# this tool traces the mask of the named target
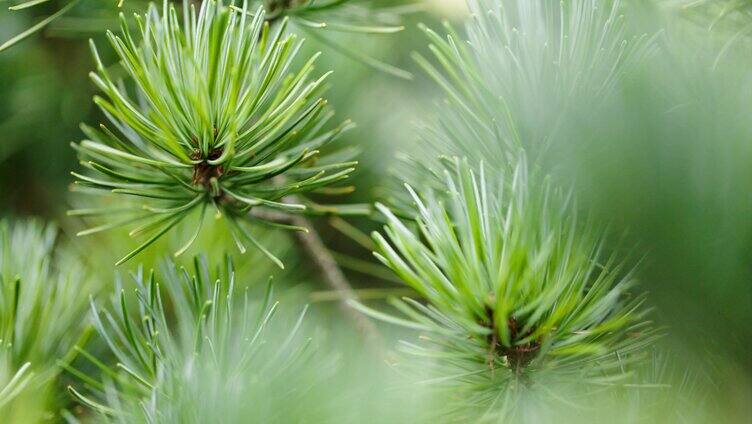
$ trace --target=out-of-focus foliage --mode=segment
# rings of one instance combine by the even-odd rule
[[[163,262],[160,272],[146,272],[141,268],[131,274],[133,285],[119,279],[110,303],[103,307],[92,305],[96,330],[115,358],[103,361],[86,352],[81,353],[101,370],[102,380],[98,381],[70,366],[69,371],[82,379],[86,389],[69,388],[74,396],[95,415],[89,418],[95,422],[202,423],[220,420],[224,422],[361,422],[379,414],[401,422],[421,415],[415,402],[421,395],[392,387],[392,393],[370,392],[357,375],[367,375],[369,380],[389,384],[396,376],[358,371],[356,367],[364,367],[371,358],[359,353],[344,359],[337,348],[324,344],[328,336],[313,325],[322,319],[306,314],[307,306],[292,315],[289,307],[299,303],[294,296],[276,295],[271,281],[262,285],[239,280],[229,257],[221,265],[208,262],[204,256],[195,258],[189,269],[169,261]],[[392,411],[377,411],[389,400],[402,407]],[[371,369],[384,371],[381,364],[371,364]],[[68,419],[78,420],[70,413]]]
[[[274,298],[270,283],[265,295],[257,299],[235,281],[235,274],[229,259],[216,274],[204,258],[197,257],[192,272],[167,262],[159,275],[138,270],[134,275],[136,290],[118,291],[106,311],[94,306],[96,329],[116,358],[116,365],[108,366],[92,358],[103,369],[103,383],[84,378],[99,394],[95,399],[71,389],[83,403],[116,422],[185,423],[201,423],[213,421],[218,417],[227,422],[241,422],[252,417],[253,422],[282,422],[299,421],[304,418],[318,421],[315,406],[325,407],[324,397],[315,402],[306,400],[321,393],[314,388],[331,374],[332,358],[316,357],[312,340],[300,331],[305,315],[305,311],[293,322],[282,326],[273,324],[279,304]]]
[[[60,388],[57,378],[61,370],[57,363],[67,364],[76,357],[74,346],[88,338],[86,311],[87,300],[92,288],[81,266],[70,252],[53,249],[57,236],[57,228],[33,220],[11,224],[4,219],[0,224],[0,416],[9,422],[31,422],[40,421],[56,414],[61,405]]]
[[[658,315],[672,324],[672,332],[683,349],[699,353],[702,367],[709,366],[716,354],[725,357],[730,354],[743,364],[752,330],[745,322],[752,317],[752,291],[748,283],[752,278],[752,220],[752,198],[748,195],[752,187],[752,121],[748,120],[752,96],[752,38],[718,27],[709,31],[706,26],[649,8],[642,11],[636,10],[633,19],[640,30],[663,31],[658,43],[658,51],[633,71],[622,86],[618,104],[606,109],[599,122],[571,127],[568,138],[576,141],[569,150],[557,149],[550,156],[560,158],[563,174],[577,181],[581,198],[594,207],[603,218],[631,233],[630,239],[640,243],[649,254],[641,279],[654,282],[650,287]],[[703,337],[697,339],[693,329],[702,328]]]
[[[647,35],[633,36],[627,33],[622,2],[589,0],[570,2],[540,1],[521,2],[512,0],[492,1],[469,1],[472,17],[466,28],[466,34],[459,35],[450,26],[445,37],[431,29],[425,28],[435,64],[422,56],[417,57],[418,62],[444,92],[448,106],[438,108],[440,112],[434,122],[419,129],[424,147],[433,152],[451,153],[479,160],[485,159],[490,166],[499,169],[513,169],[517,162],[516,154],[523,146],[533,160],[537,160],[550,144],[566,139],[561,131],[580,116],[581,108],[587,105],[595,115],[617,90],[624,74],[634,63],[646,56],[653,44]]]
[[[748,0],[664,0],[666,7],[672,9],[672,12],[678,13],[685,17],[710,30],[736,31],[736,36],[744,35],[749,36],[752,32],[752,1]]]

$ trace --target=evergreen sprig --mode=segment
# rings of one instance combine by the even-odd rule
[[[308,363],[314,351],[310,339],[301,334],[305,313],[305,309],[288,328],[276,328],[271,324],[279,308],[270,281],[263,298],[254,300],[236,281],[232,263],[229,256],[224,265],[213,270],[204,257],[195,257],[193,272],[167,261],[159,273],[145,273],[141,267],[131,275],[136,285],[135,291],[123,290],[121,281],[109,307],[102,308],[91,302],[96,330],[115,357],[116,365],[111,365],[86,352],[81,352],[102,371],[103,381],[98,381],[74,368],[67,368],[88,386],[90,394],[71,387],[70,392],[83,404],[112,422],[183,423],[215,422],[220,416],[222,422],[286,422],[279,417],[292,417],[302,408],[312,407],[302,403],[314,379],[308,377],[326,375],[326,362]]]
[[[492,167],[511,171],[517,164],[517,153],[524,147],[529,158],[535,159],[563,134],[567,124],[583,119],[579,114],[585,109],[591,114],[611,98],[620,79],[627,70],[652,52],[655,43],[647,35],[629,36],[621,1],[584,0],[580,1],[514,0],[470,0],[468,4],[472,17],[466,25],[466,35],[462,35],[445,23],[446,37],[422,25],[430,41],[429,48],[434,61],[418,54],[414,55],[418,63],[442,90],[448,107],[440,107],[437,119],[421,127],[419,133],[424,145],[430,151],[470,158],[475,161],[492,158],[487,164]]]
[[[349,120],[334,126],[327,125],[333,116],[321,94],[327,75],[312,79],[316,54],[297,69],[293,62],[301,45],[294,35],[285,33],[286,20],[272,31],[260,7],[249,17],[246,1],[240,11],[226,7],[222,1],[204,1],[198,11],[186,3],[181,21],[174,7],[165,1],[161,15],[153,5],[144,16],[135,15],[139,36],[133,36],[123,16],[120,36],[107,34],[129,80],[119,83],[92,46],[98,70],[90,76],[105,96],[94,98],[112,126],[82,127],[88,139],[74,145],[88,173],[74,173],[77,185],[89,194],[117,194],[121,199],[132,198],[136,201],[128,204],[131,212],[125,219],[111,219],[112,207],[73,210],[71,216],[105,216],[110,222],[81,232],[87,234],[132,224],[131,236],[145,235],[147,240],[117,263],[130,259],[196,210],[200,211],[196,228],[176,255],[185,251],[198,236],[206,209],[211,206],[218,216],[223,216],[240,250],[245,251],[243,240],[251,242],[282,266],[246,228],[248,211],[257,205],[287,212],[304,212],[307,205],[282,201],[285,196],[312,191],[346,179],[356,163],[338,155],[321,156],[320,150],[352,125]]]
[[[81,266],[69,252],[54,251],[57,234],[57,227],[34,221],[19,222],[12,225],[3,219],[0,223],[0,415],[3,419],[15,422],[36,422],[45,414],[56,411],[54,381],[60,370],[56,363],[67,364],[76,356],[74,345],[88,339],[87,321],[81,318],[86,312],[86,294],[94,292]]]
[[[445,159],[443,190],[416,191],[407,186],[414,203],[415,227],[396,216],[385,206],[377,205],[388,221],[383,234],[373,233],[377,246],[376,257],[419,294],[424,302],[411,299],[396,300],[392,303],[406,318],[385,314],[359,304],[354,306],[376,318],[426,332],[426,343],[419,345],[404,341],[402,349],[427,361],[436,360],[436,384],[444,383],[475,397],[463,399],[463,406],[478,405],[488,408],[506,395],[511,383],[518,381],[534,381],[538,375],[551,375],[564,380],[605,384],[613,382],[655,337],[643,307],[644,295],[632,295],[635,281],[625,262],[619,260],[616,254],[604,256],[604,240],[601,230],[578,219],[570,198],[547,182],[530,179],[524,160],[505,181],[486,176],[482,164],[478,174],[473,171],[466,160]]]

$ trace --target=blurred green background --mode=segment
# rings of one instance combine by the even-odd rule
[[[546,159],[556,177],[573,183],[581,201],[617,234],[627,233],[626,246],[644,260],[638,274],[643,288],[648,289],[656,323],[666,327],[663,346],[678,369],[689,368],[700,382],[700,392],[713,399],[712,411],[721,411],[725,421],[752,417],[752,130],[752,30],[752,18],[743,12],[719,19],[716,2],[702,10],[673,9],[673,2],[635,2],[634,33],[658,34],[656,52],[629,73],[619,88],[619,100],[601,110],[580,109],[581,117],[563,129]],[[0,215],[11,217],[40,216],[60,223],[67,241],[85,254],[106,289],[115,270],[110,266],[129,242],[124,234],[108,234],[93,240],[72,237],[81,224],[64,216],[72,201],[68,188],[77,161],[69,143],[80,139],[79,122],[97,123],[103,119],[90,100],[95,91],[87,76],[93,65],[85,38],[92,37],[103,46],[102,29],[115,27],[114,8],[93,0],[86,0],[43,32],[0,54]],[[353,201],[374,201],[393,175],[389,172],[395,151],[415,151],[415,122],[430,118],[439,94],[410,58],[411,51],[426,52],[426,38],[415,26],[419,21],[434,26],[443,18],[460,23],[466,14],[462,0],[432,0],[421,3],[421,11],[405,16],[406,30],[395,35],[342,37],[341,41],[415,74],[411,82],[387,75],[309,41],[307,49],[325,51],[317,70],[334,69],[329,97],[341,118],[351,117],[359,126],[339,142],[362,150]],[[56,1],[22,13],[0,9],[0,40],[4,41],[60,7]],[[304,286],[305,293],[327,289],[317,281],[317,272],[301,258],[292,258],[292,266],[278,279],[289,286]],[[370,254],[321,220],[321,231],[332,250],[367,261]],[[220,230],[195,244],[214,255],[233,248]],[[347,272],[356,287],[396,287],[393,283],[359,272]],[[263,281],[272,269],[253,267],[242,256],[236,260],[249,279]],[[137,260],[151,265],[159,256],[159,246],[139,256]],[[288,235],[274,233],[280,253],[293,241]],[[364,219],[350,222],[366,232],[378,226]],[[325,301],[319,313],[338,316]],[[321,319],[332,330],[337,320]],[[138,2],[126,1],[126,8],[138,8]],[[95,19],[82,19],[96,9]]]

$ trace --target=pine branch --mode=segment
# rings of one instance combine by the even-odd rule
[[[549,181],[531,176],[522,160],[513,174],[489,178],[481,165],[476,173],[465,159],[444,158],[444,186],[437,190],[406,188],[413,201],[412,220],[404,220],[379,203],[377,207],[387,220],[383,233],[373,233],[376,257],[425,300],[420,303],[411,298],[392,299],[392,305],[402,316],[390,315],[353,302],[351,306],[374,318],[425,333],[420,345],[404,341],[400,349],[416,358],[438,358],[434,364],[437,384],[458,395],[457,411],[465,409],[474,393],[492,398],[501,393],[514,393],[518,387],[546,386],[540,380],[598,384],[604,377],[613,382],[627,378],[629,366],[644,358],[645,348],[659,336],[647,318],[644,294],[633,294],[635,281],[625,262],[614,254],[604,255],[604,230],[578,218],[571,197]],[[490,415],[503,414],[507,411],[484,401]]]
[[[54,225],[47,225],[35,220],[11,222],[0,219],[0,416],[3,422],[33,422],[60,407],[59,400],[49,394],[55,384],[60,370],[54,363],[69,363],[76,357],[75,346],[86,342],[90,334],[85,316],[87,295],[95,292],[92,284],[80,262],[66,249],[56,245],[58,230]]]
[[[246,226],[247,210],[261,205],[287,212],[306,210],[305,205],[280,203],[283,197],[329,187],[347,178],[356,162],[342,162],[319,152],[353,124],[348,120],[333,126],[328,123],[334,115],[321,96],[329,73],[313,78],[316,53],[298,67],[295,61],[302,42],[286,31],[286,19],[271,29],[260,6],[250,15],[245,1],[243,9],[229,9],[223,1],[204,1],[199,9],[184,7],[182,23],[176,8],[165,1],[161,11],[153,4],[144,15],[133,18],[139,25],[138,36],[133,35],[127,20],[121,16],[121,35],[107,34],[128,77],[120,82],[102,62],[96,48],[91,44],[98,70],[91,77],[104,95],[95,99],[112,126],[82,127],[87,139],[74,145],[85,171],[72,173],[77,179],[74,188],[87,194],[123,198],[131,212],[126,221],[114,221],[86,230],[80,236],[126,225],[138,224],[129,234],[146,238],[143,243],[120,260],[119,265],[135,256],[182,222],[196,216],[196,236],[208,208],[223,217],[241,253],[246,250],[245,243],[251,243],[282,268],[282,262],[271,254]],[[108,218],[107,208],[87,208],[69,212],[74,216]],[[185,252],[197,237],[190,236],[175,256]]]
[[[306,335],[306,306],[299,314],[283,316],[281,302],[275,300],[271,279],[262,298],[251,296],[249,286],[236,280],[231,258],[227,257],[224,266],[209,263],[205,257],[195,257],[193,271],[168,261],[156,272],[146,272],[141,268],[131,274],[136,290],[123,290],[119,279],[109,306],[92,302],[92,316],[98,333],[117,360],[115,365],[82,350],[82,355],[103,373],[101,383],[72,367],[65,368],[89,387],[84,390],[68,389],[78,402],[115,422],[188,423],[216,422],[219,413],[225,422],[255,422],[301,422],[301,416],[311,417],[311,405],[319,406],[329,401],[325,392],[304,389],[332,377],[335,363],[330,357],[319,355],[318,344]]]

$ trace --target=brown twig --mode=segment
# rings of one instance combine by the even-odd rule
[[[266,220],[289,224],[308,229],[304,231],[296,231],[295,235],[301,247],[317,266],[325,282],[334,290],[339,293],[340,306],[345,314],[350,317],[356,328],[370,346],[376,350],[381,350],[383,346],[381,336],[372,321],[349,306],[347,302],[357,300],[356,294],[343,272],[330,252],[326,247],[319,234],[309,219],[304,216],[283,213],[260,208],[254,208],[251,213]],[[293,195],[284,199],[284,203],[300,203]]]

